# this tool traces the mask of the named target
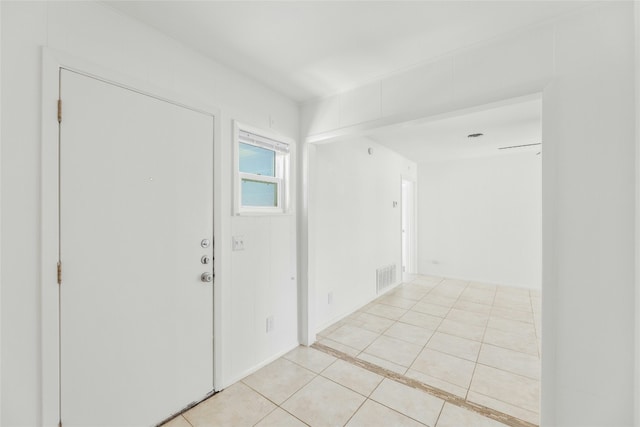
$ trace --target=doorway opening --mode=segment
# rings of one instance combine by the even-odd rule
[[[404,178],[403,177],[401,187],[401,229],[402,251],[402,282],[410,281],[416,273],[416,263],[417,255],[416,250],[415,210],[416,206],[415,199],[415,182]]]
[[[378,157],[376,183],[394,188],[400,199],[401,212],[379,218],[378,230],[391,224],[402,269],[404,283],[369,302],[354,313],[318,332],[320,344],[378,367],[395,372],[410,381],[439,390],[445,400],[458,402],[460,396],[469,407],[482,408],[483,415],[538,425],[540,415],[542,228],[542,100],[540,95],[532,95],[367,131],[366,140],[390,151],[385,159]],[[413,162],[409,170],[417,172],[415,177],[383,174],[401,162]],[[358,155],[343,149],[339,157],[349,171],[360,168]],[[340,219],[346,230],[354,229],[362,219],[347,209]],[[326,249],[316,246],[318,258],[332,252],[335,246],[326,245]],[[368,190],[369,178],[351,192],[357,195]],[[388,247],[382,242],[366,249],[381,254]],[[319,155],[315,159],[321,164],[336,165]],[[336,283],[328,274],[321,281]]]

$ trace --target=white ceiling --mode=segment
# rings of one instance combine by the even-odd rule
[[[435,121],[430,121],[422,124],[399,127],[378,131],[368,137],[381,144],[418,163],[434,161],[491,156],[521,152],[530,152],[532,156],[541,151],[541,145],[501,150],[497,148],[512,146],[541,143],[541,99],[537,99],[524,102],[492,108]],[[466,136],[473,133],[484,133],[483,137],[470,139]]]
[[[297,101],[328,95],[350,88],[463,47],[538,23],[584,5],[579,1],[386,1],[106,1],[109,5],[153,27],[211,58],[254,78]]]

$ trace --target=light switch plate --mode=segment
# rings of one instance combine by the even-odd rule
[[[232,241],[232,247],[233,251],[243,251],[244,249],[244,240],[243,236],[233,236]]]

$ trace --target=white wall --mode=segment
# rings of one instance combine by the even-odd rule
[[[636,262],[636,302],[635,311],[636,321],[636,328],[635,387],[635,426],[640,427],[640,114],[640,73],[640,34],[640,2],[635,2],[635,54],[636,74],[635,86],[636,108],[636,248],[636,252],[635,256]]]
[[[215,161],[216,245],[216,284],[221,310],[215,314],[223,333],[215,338],[223,352],[216,363],[219,386],[223,386],[297,344],[296,311],[296,263],[295,258],[296,224],[294,215],[274,217],[232,217],[231,120],[237,119],[257,127],[269,128],[286,136],[297,138],[299,114],[297,104],[261,85],[201,56],[151,29],[99,3],[91,2],[0,2],[2,22],[1,52],[2,104],[1,191],[2,199],[1,292],[2,426],[34,426],[43,423],[57,424],[57,420],[42,420],[42,387],[41,352],[40,277],[55,271],[39,271],[40,234],[41,74],[41,46],[54,48],[153,86],[220,108],[221,144]],[[235,234],[244,235],[245,252],[231,252],[231,236]],[[275,331],[265,334],[265,316],[275,314]],[[295,207],[296,188],[294,184],[292,202]]]
[[[542,424],[569,426],[598,425],[629,426],[633,421],[634,403],[640,396],[634,396],[634,287],[635,194],[635,100],[634,15],[632,2],[601,2],[542,25],[446,55],[434,62],[392,75],[352,91],[303,105],[302,131],[312,141],[322,141],[332,137],[361,135],[372,129],[542,91],[544,156],[542,168],[543,214],[543,285]],[[349,106],[364,113],[359,115],[345,111],[340,99],[350,99]]]
[[[2,325],[2,293],[0,289],[0,384],[3,384],[2,367],[2,341],[1,337]],[[0,224],[2,224],[2,199],[1,195],[2,183],[2,163],[1,142],[2,140],[0,131]],[[2,45],[2,32],[1,28],[2,18],[2,7],[0,7],[0,48]],[[2,419],[2,388],[0,385],[0,424]],[[0,243],[0,278],[2,277],[2,246]],[[2,122],[2,104],[0,101],[0,125]],[[2,81],[2,76],[1,57],[0,60],[0,82]],[[0,100],[3,99],[2,94],[2,85],[0,84]],[[2,228],[0,225],[0,242],[2,241]]]
[[[2,291],[0,291],[0,384],[2,384]],[[2,143],[2,135],[0,131],[0,224],[2,224],[2,149],[1,151]],[[0,7],[0,48],[2,45],[2,7]],[[0,424],[2,421],[2,387],[0,387]],[[0,278],[2,277],[2,246],[0,243]],[[0,125],[2,122],[2,104],[0,101]],[[2,80],[2,73],[1,58],[0,61],[0,83]],[[0,99],[2,99],[2,84],[0,84]],[[2,228],[0,225],[0,242],[2,241]]]
[[[525,153],[418,164],[418,235],[419,273],[514,286],[540,289],[542,269],[542,237],[541,208],[542,196],[541,157],[530,151]]]
[[[316,299],[316,332],[365,304],[376,297],[376,269],[391,264],[397,265],[397,281],[401,282],[401,180],[403,176],[415,179],[416,164],[386,148],[363,138],[338,143],[318,145],[312,170],[313,184],[309,217],[314,237],[314,276]],[[332,304],[327,303],[330,291],[334,295]],[[373,148],[373,154],[368,154],[368,148]]]

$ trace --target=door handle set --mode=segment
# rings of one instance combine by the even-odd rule
[[[213,273],[205,272],[200,275],[201,282],[205,283],[209,283],[213,281],[214,275]],[[201,262],[203,265],[207,265],[211,263],[211,257],[206,254],[201,257]],[[201,239],[200,245],[202,248],[206,248],[210,247],[211,243],[209,239]]]

